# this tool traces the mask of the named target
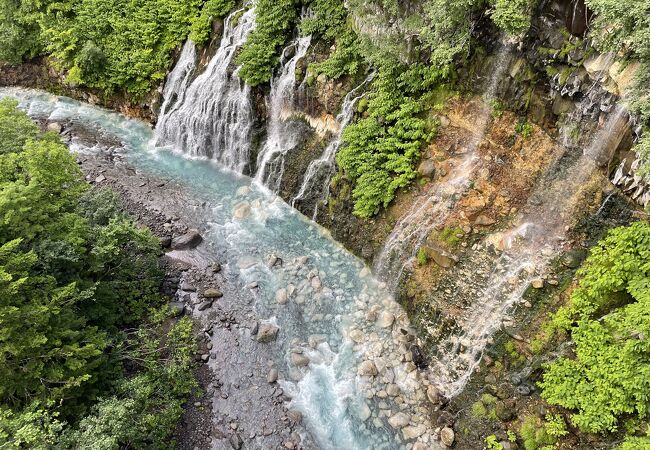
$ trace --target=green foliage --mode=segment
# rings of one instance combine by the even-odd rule
[[[650,450],[650,436],[641,437],[627,436],[624,441],[616,450]]]
[[[205,44],[210,36],[210,32],[212,28],[212,24],[215,19],[225,17],[233,8],[235,4],[235,0],[205,0],[199,15],[192,21],[190,28],[190,33],[189,38],[196,44],[200,46]]]
[[[568,432],[564,418],[558,414],[547,414],[545,418],[546,418],[545,428],[547,433],[551,436],[555,438],[559,438],[567,435]]]
[[[437,239],[449,247],[454,248],[458,246],[461,242],[461,238],[458,237],[458,235],[463,233],[463,231],[460,227],[456,226],[447,226],[441,230],[437,237]]]
[[[17,64],[21,62],[24,57],[32,57],[37,55],[41,48],[39,27],[32,18],[27,3],[19,0],[0,0],[0,9],[3,13],[0,17],[0,61],[4,61],[12,64]]]
[[[281,47],[286,41],[288,33],[298,18],[297,12],[298,0],[259,0],[256,5],[256,26],[249,36],[237,58],[237,63],[241,65],[239,76],[251,86],[256,86],[267,82],[271,80],[273,69],[279,61],[279,52]]]
[[[342,0],[312,0],[309,4],[312,14],[302,20],[300,27],[303,34],[309,34],[318,36],[327,44],[334,43],[334,51],[326,60],[310,66],[310,72],[317,74],[324,74],[328,77],[335,79],[345,74],[354,75],[359,69],[362,61],[358,39],[349,22],[348,12]]]
[[[522,35],[530,29],[532,8],[536,5],[537,0],[496,0],[494,9],[491,14],[491,18],[498,27],[512,35]]]
[[[159,242],[149,231],[138,227],[120,211],[116,196],[108,190],[90,191],[73,157],[54,135],[41,133],[12,103],[2,101],[0,107],[0,294],[0,448],[52,448],[59,443],[61,431],[71,439],[59,448],[79,448],[92,441],[100,448],[118,448],[118,444],[133,448],[161,448],[179,416],[183,399],[191,387],[191,322],[181,320],[165,335],[162,322],[164,316],[154,310],[161,300],[159,294],[161,275],[158,266]],[[123,332],[125,326],[154,317],[133,336]],[[90,407],[93,411],[79,423],[77,442],[67,423],[75,423]],[[103,439],[100,433],[83,434],[95,425],[107,432]],[[117,430],[119,421],[129,435],[123,439]],[[131,377],[125,378],[121,367],[128,364]],[[104,398],[93,406],[98,397]]]
[[[515,132],[519,135],[524,139],[525,139],[529,138],[532,134],[533,133],[533,129],[532,125],[528,123],[524,118],[523,120],[519,120],[515,125]]]
[[[54,57],[56,64],[68,71],[68,81],[98,88],[108,93],[125,91],[136,99],[147,93],[164,78],[171,63],[171,54],[187,37],[190,31],[199,44],[206,40],[211,28],[212,19],[226,14],[233,7],[233,0],[145,0],[128,2],[112,0],[47,0],[36,2],[32,0],[0,0],[0,4],[7,13],[0,21],[0,59],[14,64],[44,51]]]
[[[486,449],[489,450],[503,450],[503,445],[499,443],[498,438],[494,435],[490,435],[485,438]]]
[[[570,305],[559,310],[553,321],[557,328],[569,331],[575,344],[575,358],[564,357],[549,365],[544,376],[542,396],[552,403],[577,411],[571,418],[572,422],[582,430],[590,432],[616,431],[619,426],[618,421],[621,416],[635,415],[642,419],[648,416],[650,384],[650,344],[646,338],[650,333],[650,292],[648,285],[650,266],[650,225],[646,222],[639,222],[629,226],[615,229],[595,248],[578,273],[580,284],[571,297]]]
[[[617,52],[624,49],[631,58],[640,61],[641,67],[632,94],[631,105],[634,110],[642,116],[643,120],[650,125],[650,16],[647,12],[650,8],[650,0],[586,0],[587,6],[597,13],[592,25],[594,30],[593,35],[600,49]]]
[[[195,385],[191,371],[191,355],[196,350],[192,332],[192,324],[190,318],[183,318],[172,327],[165,336],[162,332],[162,319],[141,327],[124,347],[133,346],[133,350],[125,349],[122,358],[143,368],[135,377],[122,379],[116,387],[114,395],[100,400],[76,427],[67,429],[56,448],[79,448],[92,442],[94,448],[150,448],[155,449],[169,448],[168,437],[183,413],[182,401]]]
[[[419,100],[421,93],[433,87],[441,78],[442,74],[434,68],[420,65],[413,65],[406,69],[399,66],[390,66],[382,68],[373,82],[374,92],[369,95],[367,116],[348,126],[343,133],[344,146],[337,155],[337,161],[347,177],[355,182],[353,197],[355,202],[354,213],[361,217],[369,217],[377,213],[381,207],[386,207],[394,197],[397,190],[407,186],[416,178],[415,164],[419,159],[421,147],[433,137],[436,131],[435,126],[423,117],[424,109],[423,105]]]
[[[473,403],[471,409],[471,416],[477,419],[481,419],[486,418],[488,414],[488,410],[487,409],[483,403],[479,401]]]
[[[422,266],[426,265],[428,260],[427,256],[426,251],[422,246],[418,251],[416,257],[416,258],[418,265]]]
[[[534,416],[526,416],[523,421],[519,430],[519,433],[523,442],[525,450],[533,450],[544,449],[548,446],[552,446],[557,442],[556,438],[549,433],[544,423],[538,418]]]

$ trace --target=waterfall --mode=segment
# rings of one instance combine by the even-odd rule
[[[196,67],[196,49],[195,45],[191,40],[187,40],[183,47],[181,54],[175,66],[168,76],[163,91],[163,103],[160,110],[160,119],[158,123],[160,128],[164,129],[166,125],[165,123],[170,117],[172,112],[182,105],[187,88]]]
[[[329,195],[330,182],[336,168],[335,156],[342,143],[342,135],[343,131],[351,121],[354,115],[354,109],[357,103],[365,94],[357,95],[360,90],[373,79],[374,74],[370,74],[362,83],[347,94],[342,103],[341,110],[336,119],[339,127],[337,132],[324,150],[320,157],[310,163],[298,193],[292,201],[292,206],[298,208],[300,204],[305,204],[306,206],[313,205],[312,218],[314,221],[317,216],[319,204],[325,201]]]
[[[400,218],[385,243],[381,253],[375,263],[375,272],[389,282],[393,291],[397,288],[404,272],[415,256],[419,248],[435,227],[442,223],[457,200],[468,188],[471,176],[479,164],[478,148],[486,134],[492,111],[491,101],[495,98],[500,83],[509,65],[511,53],[511,44],[502,44],[495,58],[495,63],[490,74],[489,82],[484,94],[484,102],[476,123],[476,131],[472,136],[467,150],[458,164],[445,179],[431,185],[428,190],[415,201],[405,215]]]
[[[229,69],[237,52],[255,25],[255,9],[250,9],[239,17],[243,10],[235,11],[225,20],[223,36],[219,48],[203,72],[189,84],[189,80],[194,70],[195,53],[194,45],[188,42],[185,46],[181,58],[168,78],[164,91],[164,101],[155,134],[155,145],[175,147],[192,156],[205,157],[219,161],[222,165],[239,173],[245,172],[249,164],[253,115],[249,87],[238,78],[237,71],[230,73]]]
[[[297,38],[286,47],[282,52],[280,68],[272,79],[269,103],[269,121],[267,129],[267,140],[257,156],[257,172],[254,179],[275,192],[279,190],[284,170],[284,160],[287,152],[295,148],[299,141],[300,133],[292,128],[290,123],[286,120],[295,106],[296,86],[296,65],[305,55],[311,42],[311,36]]]
[[[552,257],[560,251],[565,243],[565,229],[572,221],[576,196],[597,170],[598,160],[608,153],[620,143],[620,123],[627,120],[625,108],[617,107],[600,130],[595,133],[590,144],[579,158],[564,168],[551,167],[546,178],[530,198],[526,214],[522,214],[514,227],[498,236],[503,253],[494,263],[490,253],[488,241],[458,272],[469,269],[475,276],[467,286],[459,286],[454,294],[465,306],[466,313],[457,320],[457,331],[439,341],[430,368],[430,378],[446,395],[453,397],[462,391],[474,370],[478,367],[485,347],[490,341],[492,335],[505,323],[508,312],[522,300],[525,292],[536,278],[541,280]],[[481,275],[478,261],[489,261],[493,266],[489,273]],[[615,136],[619,136],[617,143]]]

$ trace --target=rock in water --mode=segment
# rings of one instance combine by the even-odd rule
[[[268,343],[275,340],[277,336],[279,329],[278,327],[272,324],[266,323],[262,323],[259,327],[256,340],[261,343]]]
[[[291,354],[291,362],[294,366],[299,367],[304,367],[308,365],[310,361],[308,357],[300,353],[294,352],[292,353]]]
[[[180,236],[176,237],[172,239],[171,248],[174,250],[182,250],[191,249],[197,247],[201,243],[203,239],[198,230],[193,229]]]
[[[361,403],[358,413],[359,418],[363,421],[365,422],[367,420],[371,417],[372,413],[367,403],[363,402]]]
[[[452,447],[454,443],[455,439],[455,434],[452,428],[448,427],[444,427],[440,432],[440,437],[442,444],[446,446],[447,447]]]
[[[247,218],[251,213],[251,207],[250,203],[246,202],[242,202],[236,206],[233,212],[233,217],[238,220],[241,220]]]

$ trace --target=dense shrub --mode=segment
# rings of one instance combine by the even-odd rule
[[[16,112],[15,103],[4,100],[0,102],[0,380],[0,448],[51,448],[65,434],[67,443],[59,448],[79,448],[90,441],[116,444],[105,448],[159,448],[163,446],[182,410],[181,404],[192,385],[190,365],[192,346],[191,322],[181,321],[168,332],[163,332],[162,321],[165,317],[159,293],[161,273],[158,267],[159,242],[148,230],[137,227],[134,222],[120,211],[116,196],[107,190],[90,191],[74,158],[54,134],[44,134],[22,113]],[[124,332],[127,325],[139,327],[138,333]],[[130,376],[126,377],[122,367],[128,363]],[[128,432],[124,436],[117,432],[118,425]],[[157,319],[143,320],[153,314]]]
[[[541,385],[543,391],[542,396],[552,403],[576,411],[570,420],[583,431],[594,432],[617,431],[621,416],[636,416],[640,419],[647,418],[650,406],[650,343],[647,338],[650,334],[650,225],[644,221],[626,227],[615,229],[595,248],[579,272],[580,284],[572,294],[570,306],[560,309],[554,320],[555,326],[569,332],[575,344],[575,358],[564,357],[549,365]]]
[[[433,137],[437,127],[424,116],[425,107],[420,95],[433,87],[441,77],[441,73],[432,68],[416,65],[407,69],[397,66],[383,68],[373,83],[374,92],[370,93],[367,115],[346,128],[343,135],[344,145],[337,155],[337,161],[346,177],[354,181],[355,186],[352,194],[355,202],[354,213],[362,217],[368,217],[377,213],[381,207],[387,206],[394,197],[397,190],[406,186],[416,177],[415,164],[419,159],[421,147]]]
[[[237,59],[238,63],[242,65],[239,76],[252,86],[268,82],[272,76],[273,70],[279,61],[279,53],[283,44],[287,41],[288,35],[298,17],[297,9],[299,5],[299,0],[258,0],[256,4],[256,26],[249,36]]]

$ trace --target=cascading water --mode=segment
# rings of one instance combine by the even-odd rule
[[[278,192],[284,171],[285,155],[291,150],[299,143],[299,132],[291,127],[291,123],[286,120],[295,106],[296,88],[296,65],[305,55],[311,42],[311,36],[298,37],[284,49],[282,53],[280,68],[272,79],[269,103],[269,123],[267,129],[267,138],[257,157],[257,169],[255,180],[266,186],[274,192]]]
[[[255,282],[255,314],[265,323],[273,323],[280,327],[276,342],[259,344],[248,338],[253,350],[261,353],[280,370],[282,389],[292,397],[290,406],[302,412],[308,432],[322,449],[396,449],[418,442],[430,449],[439,448],[428,420],[427,396],[418,369],[405,355],[416,340],[405,312],[387,293],[385,285],[372,278],[363,263],[330,238],[325,230],[298,213],[257,183],[205,161],[184,158],[173,152],[155,147],[152,130],[145,124],[99,108],[36,91],[17,89],[0,89],[0,97],[14,97],[33,118],[70,125],[73,148],[80,152],[94,153],[99,150],[89,144],[86,136],[93,135],[120,143],[113,154],[117,159],[124,160],[140,174],[165,180],[166,184],[177,186],[175,195],[165,199],[170,212],[202,226],[205,248],[194,251],[209,261],[213,247],[220,250],[228,263],[224,270],[245,287]],[[277,255],[283,262],[279,265],[267,263],[269,255]],[[261,441],[248,440],[245,448],[261,448]],[[263,423],[248,432],[263,433]],[[295,364],[296,355],[300,355],[301,364]],[[245,328],[240,328],[240,333],[251,333]],[[212,447],[221,448],[223,440]],[[75,135],[81,129],[80,139]]]
[[[433,229],[443,222],[459,197],[468,187],[472,174],[477,168],[479,161],[477,150],[486,133],[490,120],[492,109],[490,102],[494,99],[498,87],[509,64],[511,53],[511,44],[502,44],[496,56],[495,61],[484,96],[485,100],[477,120],[476,129],[460,162],[444,180],[433,184],[426,192],[415,201],[407,213],[400,218],[385,243],[381,253],[375,263],[375,272],[390,282],[392,291],[396,289],[406,268],[413,259],[422,243],[427,239]]]
[[[181,54],[173,69],[169,74],[166,81],[163,92],[163,103],[160,110],[160,114],[159,125],[161,129],[165,129],[166,123],[169,119],[173,111],[182,106],[187,87],[196,68],[196,46],[191,40],[187,40],[183,47]]]
[[[169,76],[164,91],[164,101],[155,134],[156,144],[160,146],[170,146],[192,156],[203,157],[216,160],[225,167],[243,174],[249,165],[253,114],[249,87],[238,78],[237,71],[230,73],[229,69],[239,48],[243,45],[255,25],[255,13],[252,7],[242,14],[243,9],[233,13],[225,20],[223,36],[218,50],[202,73],[189,83],[196,59],[194,45],[188,42],[183,49],[182,56]]]
[[[620,124],[627,121],[625,108],[617,107],[600,130],[594,135],[591,145],[569,167],[549,171],[551,175],[532,196],[527,209],[529,213],[523,214],[512,229],[496,237],[503,252],[493,265],[492,271],[479,276],[479,270],[473,270],[476,275],[473,284],[458,288],[454,295],[459,298],[467,305],[466,314],[458,319],[456,325],[458,331],[437,343],[438,350],[432,357],[430,378],[446,395],[453,397],[462,391],[474,370],[480,363],[483,351],[496,330],[500,328],[507,314],[522,298],[534,278],[541,277],[546,266],[562,247],[565,236],[565,227],[569,225],[573,216],[575,196],[597,170],[597,162],[619,145],[621,139]],[[486,242],[482,252],[486,252],[495,239],[490,239],[490,243]],[[479,255],[473,255],[472,261],[482,260]],[[484,260],[491,260],[488,254]]]
[[[342,143],[342,135],[343,131],[351,121],[354,115],[354,109],[357,103],[365,94],[358,95],[358,92],[368,83],[372,80],[375,74],[371,74],[365,81],[347,94],[344,99],[341,107],[341,111],[336,118],[338,126],[338,130],[319,158],[312,161],[309,165],[301,186],[298,193],[292,201],[292,206],[297,208],[306,213],[304,209],[300,208],[301,204],[313,205],[312,219],[316,220],[319,205],[327,199],[329,194],[330,181],[336,169],[336,164],[335,157]]]

